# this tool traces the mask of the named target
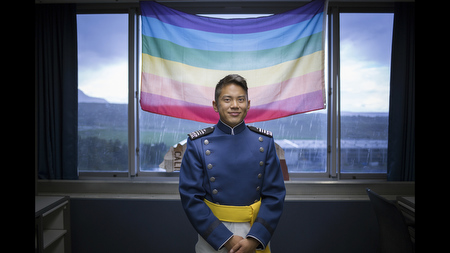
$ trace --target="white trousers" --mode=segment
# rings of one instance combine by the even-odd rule
[[[246,237],[251,228],[250,223],[246,222],[240,222],[236,223],[232,222],[221,222],[235,235],[240,236],[244,238]],[[229,251],[224,247],[222,247],[222,249],[218,251],[217,251],[205,240],[199,234],[198,236],[198,241],[195,247],[195,252],[198,253],[226,253]],[[270,248],[270,243],[266,246]]]

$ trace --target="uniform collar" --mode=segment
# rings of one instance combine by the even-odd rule
[[[233,128],[224,123],[220,120],[219,121],[217,124],[217,127],[222,131],[227,134],[233,135],[241,133],[245,128],[245,122],[243,121],[237,125]]]

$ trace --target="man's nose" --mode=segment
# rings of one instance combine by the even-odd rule
[[[231,105],[232,108],[238,108],[239,107],[238,104],[237,100],[232,100]]]

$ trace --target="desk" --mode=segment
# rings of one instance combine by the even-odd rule
[[[406,225],[408,226],[408,229],[412,240],[414,244],[415,242],[415,196],[397,196],[396,200],[397,200],[398,207],[402,213],[405,218]]]
[[[35,252],[71,252],[70,233],[70,198],[66,196],[35,196]]]

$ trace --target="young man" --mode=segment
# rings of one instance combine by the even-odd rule
[[[283,209],[285,194],[285,187],[279,160],[276,154],[275,146],[271,132],[258,128],[246,125],[244,120],[250,107],[247,84],[245,79],[238,75],[234,74],[224,77],[216,86],[215,93],[214,110],[220,114],[220,121],[214,126],[190,133],[180,171],[179,190],[183,207],[191,223],[198,233],[199,238],[195,248],[197,253],[216,252],[253,252],[257,249],[270,252],[269,242],[277,225]]]

